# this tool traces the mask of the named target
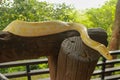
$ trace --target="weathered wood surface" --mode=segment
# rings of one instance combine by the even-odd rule
[[[84,44],[81,39],[80,37],[72,37],[65,39],[62,44],[61,47],[58,57],[57,69],[56,72],[57,70],[56,79],[54,80],[90,80],[92,74],[94,70],[98,60],[100,56],[100,54],[96,51],[92,49],[85,45]],[[98,40],[96,41],[101,42],[101,40],[103,44],[108,45],[106,44],[107,42],[107,37],[105,36],[106,34],[101,31],[97,31],[93,29],[94,30],[89,33],[89,34],[92,38]],[[53,80],[52,78],[51,80]]]
[[[0,32],[0,62],[14,61],[17,60],[30,59],[39,58],[41,56],[56,56],[58,54],[61,43],[65,38],[77,35],[79,34],[75,31],[68,31],[66,32],[60,33],[52,35],[47,36],[35,37],[23,37],[17,36],[7,32]]]
[[[57,66],[58,56],[48,56],[48,61],[50,73],[50,76],[51,80],[56,80],[57,68]]]
[[[51,76],[51,80],[75,80],[76,79],[76,80],[89,80],[90,76],[92,74],[92,71],[94,70],[95,66],[100,55],[97,52],[91,49],[92,49],[87,47],[87,46],[84,45],[82,42],[81,39],[79,38],[79,36],[77,36],[73,38],[66,38],[66,40],[65,41],[64,40],[62,46],[61,46],[61,50],[60,50],[59,56],[57,57],[57,56],[53,56],[48,58],[50,63],[49,66],[50,66],[50,76]],[[102,30],[101,29],[90,29],[90,30],[88,30],[90,37],[95,40],[104,44],[107,46],[107,34]],[[80,75],[79,76],[77,74],[78,78],[74,78],[75,77],[75,75],[72,77],[71,78],[70,77],[71,75],[76,74],[74,69],[70,69],[73,68],[74,65],[76,65],[76,64],[80,64],[78,65],[79,66],[79,69],[83,70],[83,71],[78,72],[78,74],[80,74],[80,72],[83,72],[83,73]],[[70,56],[68,56],[67,52],[69,52],[69,55],[71,55],[72,54],[72,56],[70,57]],[[77,57],[77,60],[76,59],[74,59],[74,56],[76,56]],[[79,54],[75,54],[75,52],[78,52]],[[85,74],[85,72],[86,72],[87,74],[83,76],[83,74]],[[82,63],[84,63],[84,65],[81,66]],[[75,72],[70,74],[69,72]],[[81,79],[79,76],[83,76]],[[69,62],[65,62],[66,60],[69,61]],[[82,54],[82,55],[78,56],[79,54]],[[86,70],[84,73],[84,68]],[[69,65],[70,67],[67,66],[65,65]],[[56,58],[58,58],[58,62]],[[80,62],[80,58],[82,61]],[[73,39],[73,40],[70,40],[70,39]],[[74,53],[75,55],[73,55]],[[71,62],[72,60],[73,62]],[[69,64],[70,62],[71,64]],[[76,67],[78,69],[77,66]],[[68,72],[66,72],[68,70]],[[88,71],[88,73],[86,71]],[[88,77],[86,77],[87,75]],[[84,77],[86,77],[86,79]],[[78,79],[78,78],[80,78],[80,79]],[[85,60],[85,63],[84,63]],[[67,78],[70,78],[70,79]],[[69,49],[69,48],[71,48]],[[63,50],[63,49],[65,49]],[[77,49],[77,51],[76,50]],[[70,53],[72,53],[70,54]],[[61,55],[63,55],[61,56]],[[75,62],[75,61],[77,61]],[[58,63],[56,64],[56,63]],[[89,69],[91,69],[89,70]],[[73,70],[71,71],[71,70]],[[58,73],[56,74],[56,73]],[[67,74],[69,74],[67,75]],[[58,77],[56,78],[56,77]],[[68,43],[69,43],[69,44]],[[75,48],[76,48],[76,49]],[[84,52],[85,52],[85,53]],[[70,57],[70,58],[69,57]],[[72,59],[71,58],[72,58]],[[78,62],[79,61],[79,62]],[[81,66],[81,67],[80,66]],[[67,69],[68,68],[68,69]],[[67,69],[67,70],[66,69]],[[89,76],[88,75],[89,75]],[[73,79],[74,78],[74,79]],[[84,78],[84,79],[83,78]]]
[[[39,58],[41,56],[57,56],[60,48],[61,42],[66,38],[74,36],[78,36],[79,34],[78,32],[74,31],[68,31],[61,33],[45,36],[35,37],[23,37],[17,36],[7,32],[2,32],[1,30],[0,35],[0,62],[5,62],[18,60],[29,59]],[[106,38],[106,35],[100,33],[106,33],[103,30],[99,29],[91,29],[93,30],[88,30],[92,38],[95,36],[93,35],[97,35],[96,39],[95,37],[94,39],[98,41],[103,42],[103,39],[99,36],[105,36]]]
[[[78,36],[79,36],[79,33],[75,31],[67,31],[65,32],[52,35],[37,37],[23,37],[17,36],[7,32],[2,32],[1,30],[0,35],[0,62],[5,62],[19,60],[30,59],[39,58],[41,56],[50,56],[48,57],[49,61],[50,72],[51,80],[56,80],[57,66],[57,59],[59,51],[62,41],[69,37]],[[107,37],[106,32],[104,30],[100,29],[89,29],[88,31],[91,38],[104,44],[107,45],[107,40],[106,42]],[[82,45],[84,45],[83,43]]]
[[[95,51],[92,49],[84,45],[83,44],[80,38],[78,37],[73,37],[71,38],[66,39],[63,43],[62,43],[60,52],[58,58],[57,72],[57,76],[56,80],[90,80],[90,78],[100,56],[100,54],[96,51]]]

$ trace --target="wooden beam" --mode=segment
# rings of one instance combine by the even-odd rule
[[[1,30],[0,35],[0,62],[4,62],[20,60],[29,59],[39,58],[41,56],[57,56],[59,52],[60,46],[63,40],[69,37],[75,36],[79,36],[79,33],[75,31],[68,31],[52,35],[36,37],[23,37],[12,34],[8,32],[2,32]],[[103,30],[99,29],[92,29],[88,30],[88,31],[90,35],[92,39],[93,37],[95,41],[96,40],[102,43],[103,43],[104,39],[102,39],[104,36],[105,40],[107,38],[106,34]],[[107,43],[106,41],[105,43]]]

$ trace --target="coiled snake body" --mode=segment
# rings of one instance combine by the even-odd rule
[[[112,57],[109,53],[109,52],[106,47],[102,44],[91,39],[88,35],[86,27],[83,26],[83,25],[76,23],[63,22],[57,21],[40,22],[28,22],[16,20],[17,21],[14,21],[7,26],[3,31],[7,31],[12,33],[16,35],[27,37],[40,36],[48,35],[62,32],[70,30],[74,30],[78,31],[81,35],[81,38],[84,43],[88,46],[97,51],[103,56],[107,59],[109,60],[113,58]]]

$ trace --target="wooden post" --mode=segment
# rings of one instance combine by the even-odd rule
[[[100,55],[95,51],[91,49],[84,45],[83,44],[80,38],[78,37],[71,37],[73,38],[69,38],[64,41],[63,41],[60,52],[58,58],[57,74],[57,79],[55,80],[90,80],[91,75],[95,67]]]
[[[50,72],[51,80],[89,80],[94,69],[100,56],[100,54],[96,51],[88,47],[82,43],[82,42],[79,36],[75,36],[77,37],[66,38],[63,42],[61,46],[61,47],[58,57],[55,56],[49,57],[50,67]],[[88,32],[91,38],[106,45],[107,45],[107,35],[104,30],[100,29],[89,29]],[[56,59],[57,58],[59,59]]]

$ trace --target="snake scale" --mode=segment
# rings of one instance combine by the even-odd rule
[[[80,36],[83,42],[88,46],[93,49],[97,51],[104,57],[109,60],[113,59],[112,58],[112,57],[109,53],[108,49],[102,44],[93,40],[89,37],[87,32],[87,28],[81,24],[75,23],[66,22],[58,21],[54,21],[38,22],[28,22],[17,20],[16,20],[12,22],[4,29],[2,30],[5,31],[12,33],[16,35],[27,37],[42,36],[53,34],[54,34],[70,30],[75,30],[77,31],[82,35]]]

